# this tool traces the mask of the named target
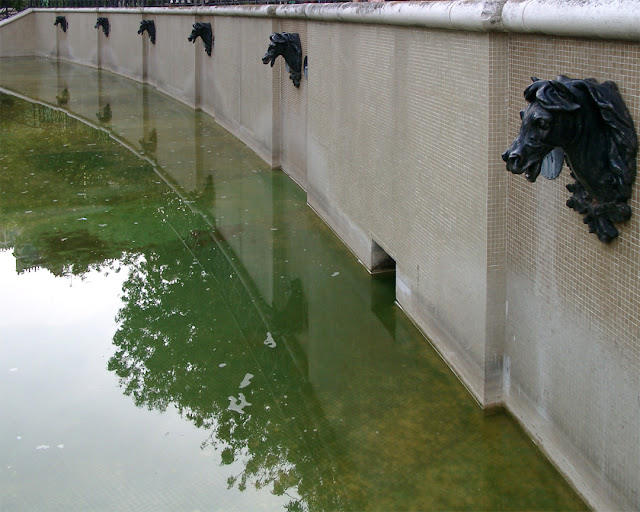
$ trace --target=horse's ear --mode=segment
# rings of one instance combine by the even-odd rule
[[[544,99],[540,98],[540,94],[537,95],[544,103],[546,109],[553,110],[574,111],[580,108],[580,106],[574,93],[561,81],[557,80],[549,80],[550,87],[544,91]]]
[[[534,80],[532,84],[531,84],[525,89],[524,94],[525,99],[530,103],[534,101],[538,90],[539,89],[544,86],[545,82],[543,81]]]
[[[539,78],[538,78],[534,76],[532,76],[531,79],[532,82],[536,82],[539,81]]]
[[[275,43],[282,43],[286,42],[285,36],[284,38],[282,33],[274,33],[270,35],[270,40]]]

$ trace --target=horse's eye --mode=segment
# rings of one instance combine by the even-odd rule
[[[549,128],[550,126],[550,124],[548,120],[544,119],[538,119],[536,122],[537,126],[541,129],[545,130]]]

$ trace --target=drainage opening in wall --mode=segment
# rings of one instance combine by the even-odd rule
[[[385,272],[395,272],[396,268],[396,262],[384,249],[373,240],[372,239],[371,252],[371,273],[375,274]]]
[[[371,271],[372,275],[371,284],[371,309],[388,331],[395,336],[396,320],[396,316],[397,310],[395,306],[395,274],[396,264],[394,259],[374,241],[372,241],[371,252]]]

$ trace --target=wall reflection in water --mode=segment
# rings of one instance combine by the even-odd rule
[[[486,418],[446,366],[394,304],[394,275],[372,278],[306,205],[304,193],[281,172],[269,170],[257,157],[205,115],[190,110],[144,86],[95,70],[34,59],[0,59],[0,85],[57,108],[34,103],[6,94],[0,95],[2,143],[1,226],[4,248],[14,252],[17,273],[44,267],[57,276],[82,276],[93,270],[126,272],[108,371],[117,376],[121,389],[138,407],[162,412],[175,407],[183,419],[202,429],[202,450],[215,449],[228,472],[228,489],[267,488],[286,499],[288,510],[525,509],[580,509],[584,506],[514,423],[502,414]]]

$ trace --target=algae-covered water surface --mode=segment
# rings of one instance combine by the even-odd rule
[[[140,84],[93,69],[43,59],[0,59],[0,411],[0,511],[92,510],[206,511],[303,510],[580,510],[586,507],[511,418],[501,414],[486,416],[418,330],[394,304],[394,275],[372,277],[305,203],[305,194],[283,172],[269,170],[253,153],[208,117]]]

